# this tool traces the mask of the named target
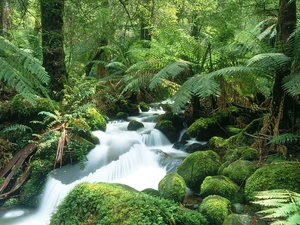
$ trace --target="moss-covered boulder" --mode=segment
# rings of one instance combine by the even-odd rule
[[[139,103],[139,106],[142,112],[146,112],[149,111],[150,108],[148,104],[142,101],[142,102]]]
[[[199,207],[199,212],[204,215],[204,216],[207,220],[209,225],[222,225],[222,224],[227,216],[228,216],[230,212],[231,204],[229,200],[221,196],[215,195],[211,195],[204,198]]]
[[[158,122],[162,121],[163,120],[167,120],[172,122],[172,124],[178,133],[179,132],[184,128],[184,125],[185,121],[183,116],[176,114],[171,113],[173,112],[169,112],[167,111],[166,113],[162,114],[158,117]]]
[[[106,129],[106,121],[104,117],[94,108],[88,108],[86,111],[86,121],[88,125],[89,125],[92,130],[100,130],[105,131]]]
[[[163,179],[159,182],[158,189],[159,192],[161,197],[166,199],[173,200],[176,202],[183,202],[186,192],[186,185],[184,179],[179,175],[175,173],[171,172],[171,173],[166,174]]]
[[[246,179],[252,175],[255,171],[257,169],[255,163],[247,160],[237,160],[232,163],[231,163],[226,167],[221,172],[222,175],[226,176],[236,183],[236,184],[244,186],[245,184]]]
[[[201,183],[202,183],[206,176],[209,176],[216,175],[219,167],[221,163],[220,162],[220,158],[217,153],[211,150],[206,150],[208,151],[203,151],[195,152],[187,156],[183,161],[177,168],[177,171],[179,175],[183,177],[185,181],[187,186],[192,190],[198,192],[199,192]]]
[[[224,160],[233,162],[234,161],[238,159],[251,160],[255,160],[258,156],[258,151],[255,149],[248,146],[238,146],[240,147],[231,148],[227,150],[223,158]]]
[[[44,185],[46,181],[48,173],[53,169],[53,164],[47,160],[42,160],[38,159],[33,161],[32,164],[31,178],[27,181],[22,190],[20,199],[20,203],[24,205],[29,206],[35,207],[38,203],[39,197],[44,187]]]
[[[258,150],[247,146],[243,147],[241,147],[242,149],[241,155],[241,159],[248,160],[254,160],[258,158]]]
[[[141,128],[144,128],[144,124],[141,122],[135,120],[131,120],[128,125],[127,128],[127,130],[131,131],[135,131]]]
[[[52,216],[50,221],[50,225],[72,224],[100,224],[98,225],[114,224],[133,225],[131,224],[141,225],[154,224],[158,225],[173,224],[206,225],[207,223],[204,217],[199,212],[195,212],[183,209],[178,204],[168,200],[162,199],[127,189],[123,185],[104,183],[81,183],[72,190],[62,202]]]
[[[120,120],[126,120],[128,118],[129,114],[125,112],[119,112],[116,114],[116,118]]]
[[[297,162],[281,161],[283,162],[275,162],[271,164],[263,166],[255,171],[247,180],[245,186],[245,194],[248,201],[254,200],[254,196],[256,191],[262,191],[274,189],[287,189],[296,192],[300,192],[300,164]]]
[[[202,117],[198,119],[192,124],[188,127],[187,132],[188,136],[192,138],[197,138],[197,140],[204,141],[208,141],[211,137],[216,136],[220,136],[222,137],[227,136],[222,126],[224,124],[225,126],[228,121],[228,112],[224,110],[225,111],[220,111],[215,114],[211,117],[207,118]]]
[[[169,140],[170,142],[174,143],[178,141],[180,134],[180,132],[174,128],[172,121],[168,120],[161,120],[155,125],[155,129],[157,129],[161,131]]]
[[[210,195],[219,195],[228,199],[233,203],[242,202],[242,193],[238,185],[236,184],[228,178],[224,176],[220,175],[215,175],[217,176],[208,176],[206,177],[201,185],[201,190],[200,194],[202,197],[206,197]]]

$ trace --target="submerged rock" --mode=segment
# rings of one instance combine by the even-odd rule
[[[133,120],[131,121],[130,121],[127,127],[127,130],[131,131],[135,131],[141,128],[144,128],[144,124],[138,121],[134,120]]]

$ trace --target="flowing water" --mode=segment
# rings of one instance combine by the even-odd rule
[[[97,131],[93,132],[100,139],[100,144],[90,151],[87,157],[87,161],[83,170],[80,170],[79,165],[67,165],[54,171],[48,178],[41,196],[38,209],[34,210],[20,207],[4,211],[0,209],[0,225],[42,225],[49,224],[50,217],[56,207],[75,185],[84,182],[109,182],[126,184],[140,191],[149,188],[157,189],[159,181],[164,177],[168,170],[167,166],[178,159],[186,156],[186,153],[173,149],[171,144],[167,138],[159,131],[154,128],[157,115],[163,113],[163,111],[153,111],[145,113],[141,113],[140,116],[129,118],[142,122],[145,128],[134,131],[127,131],[128,122],[116,122],[107,124],[107,132]]]

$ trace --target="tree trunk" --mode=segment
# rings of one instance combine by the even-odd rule
[[[276,71],[274,83],[272,91],[272,98],[270,108],[270,112],[264,120],[263,128],[260,132],[261,134],[265,134],[270,136],[271,138],[280,135],[280,130],[283,126],[290,118],[284,118],[284,113],[289,106],[286,102],[288,97],[282,87],[282,82],[285,76],[289,75],[291,71],[291,64],[290,67],[280,70]],[[279,12],[277,26],[277,36],[275,45],[277,52],[283,53],[288,56],[292,57],[291,45],[292,41],[288,39],[294,30],[296,26],[296,1],[284,0],[279,0]],[[268,150],[274,150],[281,153],[285,155],[287,150],[285,146],[279,145],[271,145]],[[258,139],[254,144],[254,146],[266,150],[266,140]]]
[[[64,86],[67,82],[67,77],[68,79],[65,63],[65,55],[63,45],[64,40],[63,27],[64,0],[40,0],[41,10],[42,39],[43,65],[51,78],[50,87],[50,95],[53,99],[58,100],[62,100],[62,95],[61,91],[63,90]]]
[[[4,0],[0,2],[2,3],[1,4],[0,9],[1,11],[0,16],[1,16],[0,20],[1,30],[1,36],[2,36],[7,39],[10,39],[9,32],[8,32],[11,28],[11,14],[10,1],[8,0]]]

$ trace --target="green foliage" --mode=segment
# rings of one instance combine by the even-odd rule
[[[288,142],[292,142],[297,140],[300,139],[300,136],[292,133],[286,133],[282,134],[278,136],[271,139],[268,143],[269,144],[273,144],[271,143],[278,144],[284,144]]]
[[[28,101],[31,103],[34,103],[37,95],[48,97],[47,89],[43,86],[49,83],[50,79],[44,68],[42,67],[41,62],[34,58],[29,54],[21,50],[16,47],[11,43],[2,37],[0,37],[0,44],[1,48],[0,55],[1,55],[0,62],[1,71],[0,75],[0,79],[7,83],[7,84],[11,86],[18,92]]]
[[[186,185],[184,179],[179,175],[175,173],[167,173],[169,174],[165,175],[163,179],[159,182],[158,186],[158,190],[159,192],[161,197],[167,199],[172,200],[176,202],[183,202],[186,192]]]
[[[89,223],[102,225],[107,224],[120,224],[129,225],[133,224],[142,225],[150,225],[154,224],[158,225],[173,224],[183,225],[185,224],[206,225],[206,221],[201,214],[183,209],[175,203],[167,200],[161,199],[142,193],[140,193],[125,185],[104,183],[95,183],[93,184],[83,183],[76,186],[68,195],[58,207],[52,216],[50,221],[50,225],[67,224],[84,224]]]
[[[286,92],[292,96],[295,96],[300,94],[300,75],[298,74],[291,74],[287,76],[283,79],[283,87]]]
[[[267,209],[264,209],[256,213],[266,214],[263,218],[270,219],[274,220],[269,224],[274,225],[284,224],[287,225],[295,225],[299,224],[300,218],[300,194],[295,192],[284,189],[276,189],[272,190],[262,191],[256,193],[255,198],[258,200],[253,202],[254,203],[263,206],[267,207]]]
[[[106,129],[106,121],[104,117],[94,108],[88,108],[86,111],[86,122],[90,127],[93,130],[100,130],[105,131]]]

